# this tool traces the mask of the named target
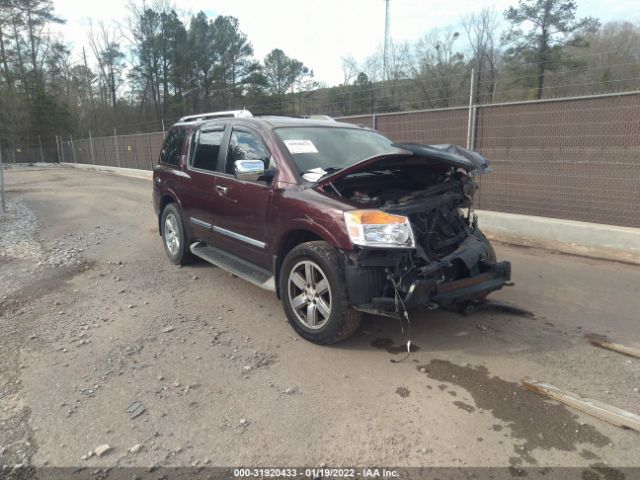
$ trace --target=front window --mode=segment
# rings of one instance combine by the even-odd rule
[[[269,168],[269,154],[261,140],[255,135],[251,133],[242,131],[234,130],[231,134],[226,165],[226,173],[233,174],[234,170],[234,162],[238,160],[259,160],[263,161],[265,170]]]
[[[274,130],[287,147],[296,166],[305,179],[313,181],[321,176],[350,166],[363,160],[390,150],[392,141],[375,131],[353,128],[325,127],[282,127]]]

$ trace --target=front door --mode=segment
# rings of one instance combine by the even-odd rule
[[[218,197],[215,190],[217,166],[219,162],[220,150],[224,134],[224,124],[210,128],[204,128],[195,133],[191,143],[187,167],[187,173],[190,177],[189,188],[184,188],[182,198],[185,215],[185,222],[189,222],[193,240],[203,240],[208,243],[213,243],[214,235],[212,230],[215,219]]]
[[[214,222],[215,246],[270,270],[271,266],[267,250],[266,225],[268,206],[271,196],[271,188],[267,181],[250,182],[237,180],[233,175],[234,161],[243,159],[262,160],[265,164],[265,170],[268,170],[271,156],[264,143],[258,134],[247,129],[234,128],[230,134],[226,155],[220,169],[224,172],[217,176],[215,189],[218,197],[218,205]]]

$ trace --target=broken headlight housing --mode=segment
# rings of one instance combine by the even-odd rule
[[[380,210],[352,210],[344,213],[344,217],[350,239],[353,244],[372,247],[415,248],[415,242],[412,228],[408,218],[404,216],[391,214]]]

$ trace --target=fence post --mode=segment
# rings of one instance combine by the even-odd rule
[[[6,211],[5,197],[4,184],[4,176],[3,171],[4,169],[2,159],[2,146],[0,143],[0,200],[1,212],[3,215]]]
[[[152,171],[153,169],[153,163],[151,147],[150,136],[152,134],[147,134],[148,152],[150,167]]]
[[[163,137],[165,137],[165,128],[164,119],[162,116],[162,127]]]
[[[73,139],[71,135],[70,136],[70,141],[72,152],[73,159],[74,163],[77,163],[76,154]]]
[[[374,114],[372,116],[372,128],[373,130],[377,130],[377,116],[378,115]]]
[[[132,145],[134,153],[135,164],[137,169],[141,168],[139,166],[137,152],[137,144],[136,146],[137,135],[135,135],[134,137],[133,135],[133,140]]]
[[[117,135],[117,131],[115,127],[114,128],[113,130],[114,134],[114,145],[116,157],[116,161],[117,167],[120,167],[119,155],[118,148]]]
[[[95,165],[95,158],[93,142],[91,131],[89,129],[89,138],[91,154],[93,164]]]
[[[61,156],[62,154],[62,162],[66,164],[66,160],[64,151],[64,147],[63,143],[62,136],[59,137]]]
[[[473,114],[474,106],[474,81],[475,69],[472,68],[471,72],[470,87],[469,102],[468,123],[467,136],[466,149],[473,149],[472,142],[472,133],[473,129],[472,125],[474,116]]]
[[[55,135],[56,145],[56,150],[58,162],[59,163],[61,162],[60,149],[58,139],[58,135]]]
[[[39,135],[38,134],[39,148],[40,152],[41,162],[44,163],[44,157],[42,144],[41,140],[41,136]]]

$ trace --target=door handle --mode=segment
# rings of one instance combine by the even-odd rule
[[[218,185],[215,187],[218,192],[220,192],[220,194],[226,195],[228,191],[228,187],[220,186]]]

